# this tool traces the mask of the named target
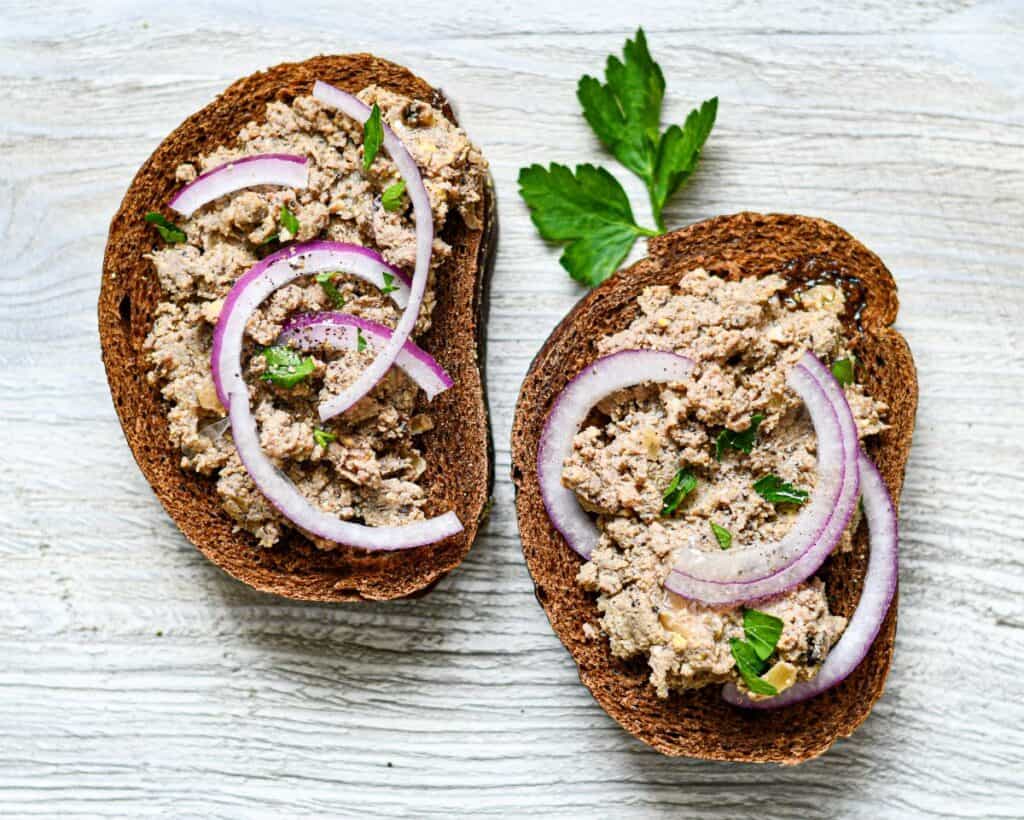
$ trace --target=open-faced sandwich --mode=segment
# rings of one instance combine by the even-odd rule
[[[834,224],[804,216],[744,214],[717,218],[650,240],[649,257],[613,276],[587,296],[553,332],[529,371],[518,403],[513,433],[513,473],[523,548],[541,604],[578,665],[581,678],[604,709],[630,732],[664,753],[718,759],[795,763],[818,754],[860,725],[881,693],[890,664],[896,623],[897,549],[896,510],[912,433],[917,393],[914,363],[904,339],[890,328],[898,307],[894,280],[878,257]]]
[[[489,500],[491,456],[481,369],[485,281],[494,239],[495,214],[486,161],[465,135],[443,95],[400,66],[360,53],[281,65],[239,81],[173,132],[139,171],[111,225],[98,310],[104,361],[117,412],[136,459],[163,504],[190,540],[215,563],[252,586],[292,597],[330,601],[393,598],[422,592],[457,565],[469,550]]]

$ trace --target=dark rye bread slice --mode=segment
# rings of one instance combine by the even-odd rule
[[[261,549],[248,533],[237,531],[219,502],[214,480],[180,468],[180,452],[169,443],[167,409],[157,387],[146,383],[148,364],[142,348],[162,292],[151,263],[142,256],[161,241],[142,219],[147,210],[162,210],[179,183],[175,182],[175,166],[233,140],[249,120],[263,121],[267,103],[311,93],[314,80],[321,79],[353,93],[371,84],[435,104],[454,122],[453,112],[444,95],[405,68],[367,54],[316,57],[300,63],[283,64],[243,78],[172,132],[138,171],[110,225],[98,310],[102,353],[112,397],[126,437],[137,462],[167,511],[192,543],[215,564],[252,587],[296,599],[339,602],[398,598],[424,592],[463,561],[487,512],[493,483],[493,459],[482,371],[487,285],[497,233],[493,192],[488,184],[483,230],[471,230],[454,214],[442,234],[454,251],[441,273],[431,331],[417,341],[449,371],[456,384],[429,405],[436,426],[421,438],[426,463],[427,515],[454,509],[465,526],[464,532],[437,544],[391,553],[373,553],[346,547],[324,552],[293,530],[272,549]]]
[[[512,437],[512,459],[518,519],[524,552],[539,599],[553,627],[577,663],[581,680],[608,714],[632,734],[664,754],[730,761],[797,763],[825,752],[838,738],[850,735],[865,719],[882,692],[892,656],[896,624],[896,600],[868,657],[843,684],[809,701],[776,711],[747,712],[722,702],[719,685],[659,699],[649,681],[645,658],[626,662],[612,657],[606,637],[587,640],[582,625],[599,621],[595,595],[582,590],[574,581],[581,562],[552,527],[542,502],[536,471],[537,444],[551,403],[570,378],[596,357],[596,340],[626,327],[639,312],[636,297],[646,285],[674,285],[686,271],[699,267],[726,278],[781,273],[795,289],[820,280],[840,283],[851,302],[844,320],[858,356],[857,377],[874,396],[889,403],[889,430],[868,442],[868,449],[898,503],[911,441],[917,398],[916,370],[906,340],[890,328],[899,308],[894,280],[880,259],[846,232],[827,221],[800,216],[744,213],[712,219],[649,241],[649,257],[621,271],[586,296],[555,329],[532,364],[518,399]],[[848,617],[856,607],[868,557],[866,527],[859,528],[853,553],[831,557],[823,573],[833,611]]]

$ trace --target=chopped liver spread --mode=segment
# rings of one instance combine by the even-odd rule
[[[619,392],[602,402],[576,436],[561,477],[586,509],[596,514],[601,537],[597,547],[579,572],[578,583],[597,594],[601,628],[617,657],[647,656],[657,694],[731,681],[746,689],[730,649],[730,639],[744,639],[743,608],[713,608],[679,598],[663,589],[678,547],[722,550],[711,523],[731,534],[731,551],[785,535],[799,511],[794,504],[772,504],[754,490],[753,484],[769,473],[809,493],[815,486],[816,437],[800,398],[785,385],[787,372],[807,349],[829,363],[849,355],[840,319],[845,301],[840,289],[820,284],[791,298],[784,295],[785,281],[777,276],[726,281],[699,269],[686,274],[676,287],[647,287],[639,297],[640,314],[627,329],[598,342],[601,355],[628,349],[668,350],[690,357],[696,364],[690,383],[680,385],[650,384]],[[831,614],[822,581],[814,577],[787,594],[756,604],[756,609],[781,619],[783,626],[775,654],[792,681],[811,679],[846,626],[846,619]],[[886,406],[870,397],[854,382],[844,388],[862,438],[883,430]],[[685,468],[698,480],[674,513],[663,516],[664,494],[678,471]],[[751,452],[723,447],[716,456],[716,440],[722,431],[746,432],[756,414],[762,417]],[[837,547],[849,550],[857,516]]]
[[[258,259],[285,243],[320,238],[362,245],[379,251],[389,262],[410,272],[414,266],[416,242],[411,205],[405,193],[397,211],[383,208],[381,193],[400,179],[397,169],[383,150],[364,173],[361,125],[308,96],[267,105],[265,121],[246,124],[234,142],[177,167],[177,180],[185,184],[204,171],[238,158],[260,153],[287,153],[308,157],[309,185],[302,190],[265,186],[240,190],[203,207],[180,225],[188,239],[149,254],[165,294],[145,345],[152,366],[148,376],[167,399],[170,439],[182,451],[181,467],[216,477],[216,488],[230,517],[266,548],[278,542],[288,524],[258,490],[238,458],[212,381],[210,359],[212,335],[225,297],[233,285]],[[428,412],[417,412],[417,386],[396,368],[348,412],[320,425],[317,404],[354,381],[375,355],[372,347],[353,351],[311,350],[316,366],[311,376],[289,389],[261,379],[267,364],[261,350],[275,343],[285,322],[296,313],[338,309],[394,328],[400,313],[390,298],[358,278],[338,273],[333,295],[309,276],[276,290],[252,317],[246,329],[243,365],[263,449],[313,504],[342,518],[373,526],[404,524],[423,517],[424,490],[419,481],[426,467],[416,437],[433,426]],[[443,281],[451,250],[438,234],[454,213],[470,228],[480,228],[487,166],[478,149],[437,108],[372,86],[357,95],[368,104],[378,103],[383,118],[415,158],[430,198],[436,230],[429,283],[413,337],[428,330],[435,301],[434,287]],[[295,236],[282,224],[284,208],[298,219]],[[318,541],[325,550],[335,545]]]

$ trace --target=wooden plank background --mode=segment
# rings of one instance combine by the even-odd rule
[[[0,481],[0,814],[6,816],[287,816],[336,814],[396,816],[952,817],[1010,817],[1024,814],[1024,501],[1024,229],[1024,7],[1019,0],[914,2],[885,0],[598,3],[537,0],[84,3],[1,0],[0,19]],[[581,294],[534,232],[514,184],[519,167],[535,161],[606,161],[623,180],[646,220],[642,188],[602,153],[578,112],[573,88],[642,22],[669,81],[665,120],[679,121],[699,99],[720,95],[719,119],[698,175],[667,212],[670,226],[747,208],[826,216],[852,231],[887,261],[902,289],[900,321],[921,369],[921,404],[904,502],[900,636],[888,691],[863,729],[822,758],[798,768],[748,767],[662,758],[626,735],[592,702],[536,603],[520,554],[508,475],[511,414],[521,377],[546,334]],[[466,564],[423,601],[347,608],[294,604],[252,592],[205,562],[171,524],[133,463],[112,410],[100,362],[94,310],[106,227],[134,171],[168,131],[237,77],[273,62],[366,49],[407,64],[447,91],[492,165],[500,196],[502,237],[492,297],[488,363],[498,474],[495,513]]]

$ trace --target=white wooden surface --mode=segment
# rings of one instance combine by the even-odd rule
[[[709,817],[1008,817],[1024,815],[1024,354],[1024,79],[1024,3],[848,1],[606,3],[535,0],[81,3],[2,0],[0,9],[0,452],[0,816],[578,815]],[[640,186],[603,156],[576,109],[575,80],[597,70],[641,22],[668,77],[667,118],[681,119],[692,103],[718,93],[720,117],[697,178],[671,207],[670,225],[745,208],[816,213],[846,227],[885,258],[902,287],[900,320],[921,368],[921,406],[902,510],[904,540],[898,647],[888,691],[862,730],[818,760],[791,770],[663,759],[623,733],[590,699],[533,597],[514,526],[507,441],[518,384],[542,338],[581,294],[533,231],[514,185],[519,166],[536,161],[607,161],[647,217]],[[494,516],[466,564],[425,600],[356,608],[300,605],[252,592],[205,562],[168,520],[129,456],[105,388],[94,316],[106,227],[135,169],[168,131],[235,78],[274,62],[349,50],[371,50],[407,64],[447,90],[491,162],[499,189],[502,233],[489,333],[489,369],[498,476]]]

